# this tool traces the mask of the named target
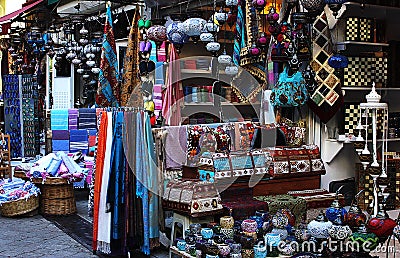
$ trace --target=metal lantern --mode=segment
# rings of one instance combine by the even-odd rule
[[[369,231],[373,233],[380,238],[380,241],[384,242],[391,234],[392,236],[393,230],[397,225],[396,221],[388,217],[386,213],[383,208],[383,204],[379,204],[380,209],[376,217],[371,218],[367,223],[367,227]]]
[[[210,42],[214,41],[214,35],[212,33],[208,32],[204,32],[200,34],[200,41],[205,42]]]
[[[258,46],[263,48],[267,46],[268,42],[268,40],[264,33],[262,33],[264,32],[260,33],[260,35],[257,40],[257,44]]]
[[[348,1],[346,0],[325,0],[325,2],[329,7],[335,17],[338,15],[338,12],[341,8],[344,3]]]
[[[81,35],[87,35],[89,31],[83,26],[79,32]]]
[[[182,28],[185,34],[192,38],[194,40],[193,41],[197,42],[199,38],[201,33],[207,22],[204,19],[200,18],[189,18],[182,23]]]
[[[347,213],[346,209],[342,207],[340,203],[339,202],[338,196],[339,192],[342,187],[340,187],[336,192],[336,196],[330,207],[326,209],[326,218],[330,221],[337,225],[341,225],[343,223],[345,214]]]
[[[158,47],[159,46],[163,43],[161,42],[163,42],[167,40],[167,30],[165,26],[159,25],[154,25],[147,30],[147,35],[148,39],[154,41]]]
[[[362,211],[358,204],[357,198],[363,191],[362,189],[354,198],[354,199],[347,213],[344,217],[344,223],[350,226],[353,230],[361,226],[361,225],[365,225],[367,219],[365,214]]]
[[[239,1],[237,0],[226,0],[225,2],[226,6],[230,6],[229,7],[233,6],[237,6]]]
[[[220,49],[220,43],[216,42],[211,42],[207,43],[206,47],[207,51],[211,52],[214,55],[212,56],[216,56],[217,53]]]

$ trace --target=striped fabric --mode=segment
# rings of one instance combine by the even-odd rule
[[[96,104],[101,107],[114,106],[120,106],[120,90],[118,86],[119,75],[118,70],[118,62],[116,52],[116,48],[114,34],[112,24],[113,24],[112,19],[111,10],[110,6],[107,6],[106,17],[104,31],[100,67],[99,80],[99,84],[96,99]]]
[[[68,109],[53,109],[55,110],[51,110],[51,130],[68,130]]]
[[[87,154],[89,145],[88,142],[88,132],[86,129],[82,129],[80,130],[71,130],[70,133],[70,152],[73,153],[78,151],[82,151],[83,154]]]
[[[245,46],[244,31],[244,19],[242,7],[239,3],[238,7],[238,11],[236,25],[236,35],[235,39],[234,44],[233,61],[235,65],[239,66],[240,64],[240,55],[241,49]]]
[[[78,129],[78,120],[79,114],[78,109],[69,109],[68,112],[68,124],[69,130]]]
[[[93,130],[97,129],[97,122],[96,109],[84,108],[80,108],[79,111],[79,118],[78,129],[93,129]]]

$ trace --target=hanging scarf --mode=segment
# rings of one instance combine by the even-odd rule
[[[136,90],[140,85],[140,81],[137,75],[138,74],[139,54],[139,48],[138,50],[139,42],[139,34],[138,23],[140,16],[138,9],[135,9],[134,16],[132,22],[132,24],[128,38],[127,50],[124,59],[124,71],[122,80],[121,91],[121,106],[126,106],[132,95],[133,99],[130,101],[133,101],[130,106],[138,107],[142,107],[142,96],[140,90],[137,92]],[[132,92],[138,93],[140,95],[134,94],[133,96]]]
[[[240,55],[241,49],[245,46],[244,27],[244,22],[245,24],[243,12],[241,4],[238,4],[238,11],[236,23],[236,35],[234,43],[234,47],[233,60],[234,64],[238,66],[240,65]]]
[[[173,44],[171,44],[169,64],[167,69],[168,69],[166,81],[166,89],[163,96],[163,106],[162,113],[166,120],[166,124],[173,126],[180,125],[181,121],[181,105],[183,104],[183,100],[184,96],[182,87],[181,82],[180,63],[178,54]]]
[[[108,118],[106,113],[104,112],[101,116],[100,128],[99,129],[98,145],[96,153],[96,166],[94,182],[94,195],[93,200],[94,198],[93,211],[93,238],[92,247],[94,251],[97,250],[98,223],[99,206],[101,186],[102,184],[102,178],[104,162],[105,149],[106,147],[107,134]]]
[[[149,115],[146,112],[144,116],[145,126],[146,145],[147,151],[147,181],[148,183],[147,188],[149,191],[148,199],[149,197],[149,238],[151,239],[151,243],[150,247],[153,248],[158,245],[159,230],[158,221],[158,214],[159,209],[158,205],[159,187],[158,172],[157,161],[154,148],[154,142]]]
[[[113,113],[114,120],[113,133],[113,139],[111,155],[111,167],[107,195],[107,205],[108,203],[112,213],[112,235],[113,239],[120,239],[122,231],[122,218],[120,217],[122,209],[123,199],[123,191],[125,172],[125,162],[123,146],[122,129],[123,131],[124,116],[123,112],[119,111]]]
[[[107,192],[109,180],[111,164],[111,155],[113,135],[112,136],[113,125],[112,112],[107,112],[108,119],[107,128],[107,134],[105,151],[104,158],[104,162],[102,179],[100,193],[98,226],[99,225],[98,229],[97,242],[97,250],[106,254],[111,253],[111,212],[108,212],[106,203],[107,201]]]
[[[116,48],[114,34],[112,24],[111,8],[108,5],[106,13],[106,19],[104,29],[101,57],[98,89],[96,99],[96,104],[101,107],[114,106],[118,107],[120,103],[120,90],[118,86],[119,75],[118,72],[118,62],[116,52]]]

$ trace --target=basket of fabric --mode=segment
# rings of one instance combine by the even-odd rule
[[[32,195],[26,199],[19,199],[2,203],[0,207],[0,212],[2,216],[7,217],[12,217],[27,214],[35,210],[39,207],[39,197],[34,195]]]
[[[31,182],[22,180],[23,179],[15,178],[14,179],[4,180],[0,180],[0,212],[2,216],[10,217],[27,214],[35,210],[39,207],[39,199],[40,189]]]

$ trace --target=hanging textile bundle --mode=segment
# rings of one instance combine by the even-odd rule
[[[111,9],[110,5],[107,5],[106,18],[104,27],[104,31],[102,47],[98,89],[96,97],[96,104],[102,107],[113,106],[118,107],[120,104],[120,90],[118,86],[119,77],[118,68],[118,62],[116,52],[116,47],[112,23]]]

